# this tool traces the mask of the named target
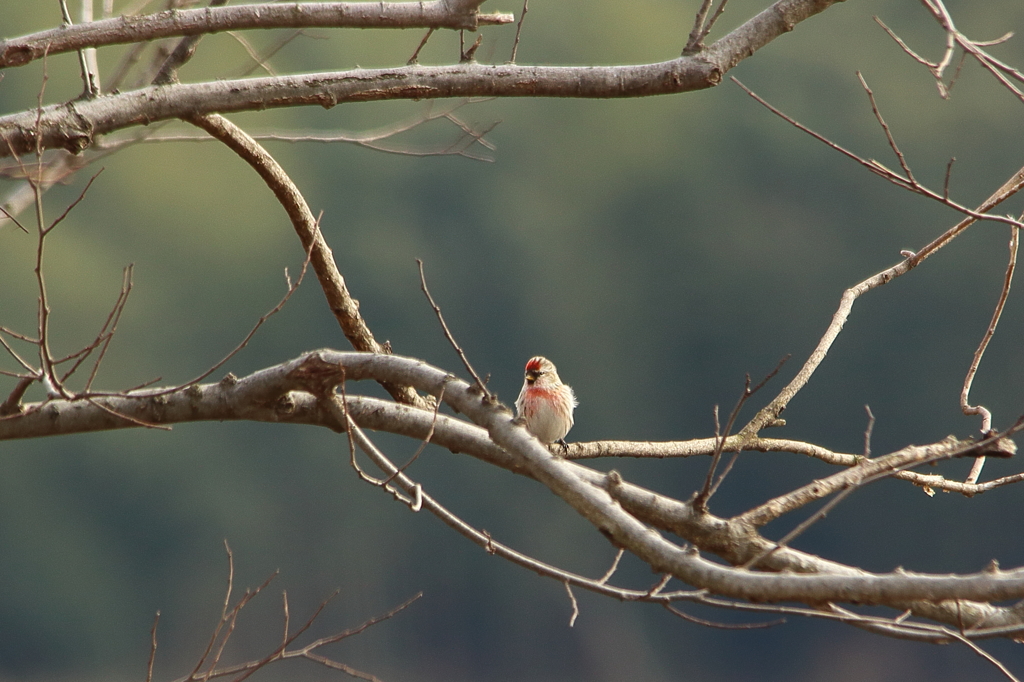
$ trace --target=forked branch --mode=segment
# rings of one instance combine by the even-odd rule
[[[174,682],[203,682],[230,676],[238,682],[273,664],[292,659],[303,658],[365,680],[380,682],[378,678],[323,655],[320,650],[326,645],[335,643],[359,634],[371,627],[398,614],[422,596],[418,594],[387,612],[369,619],[358,626],[316,640],[302,647],[290,648],[316,621],[337,592],[321,602],[307,621],[294,632],[290,631],[290,611],[286,592],[283,593],[282,608],[284,624],[282,643],[261,658],[226,666],[220,664],[232,636],[236,629],[240,615],[247,605],[269,586],[276,576],[277,571],[255,589],[248,590],[232,605],[234,582],[234,558],[230,547],[224,542],[228,558],[228,582],[220,618],[214,628],[205,649],[188,675],[179,678]],[[151,630],[151,643],[147,677],[147,682],[151,682],[157,646],[156,620]]]
[[[781,118],[847,156],[896,185],[924,195],[964,213],[967,217],[915,253],[907,253],[903,261],[876,274],[848,289],[843,293],[839,306],[819,343],[792,381],[739,432],[741,436],[752,437],[778,417],[795,395],[800,391],[823,361],[848,319],[855,301],[866,292],[879,287],[910,271],[947,244],[980,219],[1006,223],[1015,229],[1022,226],[1020,221],[1011,217],[992,214],[991,210],[1024,188],[1024,168],[1020,169],[976,209],[968,209],[952,201],[943,193],[936,193],[916,181],[876,108],[876,113],[905,171],[903,175],[893,172],[875,161],[861,158],[784,114],[737,81],[732,79],[751,96]]]

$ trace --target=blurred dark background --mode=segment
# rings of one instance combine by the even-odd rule
[[[515,400],[525,359],[538,352],[553,359],[582,402],[569,440],[693,438],[711,436],[713,405],[732,406],[748,373],[760,378],[788,353],[794,357],[746,416],[791,378],[824,331],[844,289],[897,261],[958,221],[955,213],[890,185],[773,116],[729,81],[710,91],[632,101],[489,100],[464,106],[457,114],[482,128],[495,121],[493,162],[387,154],[350,145],[266,143],[306,195],[372,330],[399,352],[462,373],[418,287],[415,258],[423,258],[432,292],[469,357],[506,402]],[[673,680],[996,680],[998,671],[966,649],[887,640],[834,624],[796,620],[767,630],[718,630],[687,623],[651,605],[622,604],[577,591],[581,613],[573,629],[563,586],[489,556],[424,513],[416,514],[360,481],[348,466],[345,440],[317,428],[213,423],[2,444],[0,459],[0,680],[144,679],[153,613],[161,610],[157,680],[188,674],[219,614],[226,574],[225,538],[234,550],[240,590],[282,570],[270,590],[245,611],[228,657],[232,662],[264,654],[280,637],[280,590],[287,589],[296,623],[337,587],[341,594],[314,628],[317,636],[355,625],[423,591],[424,597],[401,615],[329,650],[335,657],[389,682]],[[90,341],[117,295],[123,266],[135,263],[135,288],[98,384],[113,391],[157,377],[170,384],[195,376],[230,350],[285,291],[284,268],[295,274],[303,255],[284,214],[250,168],[216,143],[141,144],[110,157],[85,200],[46,244],[56,354]],[[948,159],[956,156],[951,194],[966,205],[979,203],[1024,163],[1020,102],[969,62],[947,101],[939,97],[931,75],[905,55],[871,18],[876,14],[926,57],[939,57],[945,37],[920,4],[865,0],[835,6],[767,46],[730,73],[797,119],[864,156],[897,168],[857,79],[860,70],[920,179],[940,189]],[[959,387],[996,302],[1005,269],[1007,227],[979,225],[913,273],[861,298],[826,362],[785,413],[789,426],[770,435],[808,440],[843,452],[861,451],[867,404],[875,414],[874,453],[978,430],[958,409]],[[996,558],[1006,567],[1024,564],[1019,486],[968,499],[888,481],[858,492],[797,541],[796,547],[873,570],[974,571]],[[541,486],[431,447],[409,472],[463,518],[519,550],[588,575],[601,576],[615,552],[592,528]],[[660,61],[679,55],[698,3],[663,0],[531,4],[518,54],[519,63],[602,64]],[[290,43],[270,61],[279,73],[405,64],[423,32],[318,30]],[[241,375],[318,347],[347,347],[312,278],[225,370]],[[1024,302],[1015,290],[971,393],[1006,427],[1022,412]],[[832,470],[796,455],[745,453],[711,507],[719,515],[740,511]],[[365,130],[424,112],[428,103],[395,102],[261,112],[230,117],[248,129]],[[0,233],[0,325],[31,334],[35,326],[34,239],[8,227]],[[596,462],[660,491],[685,498],[703,481],[707,460]],[[980,41],[1024,29],[1024,3],[948,1],[959,30]],[[244,49],[228,34],[205,38],[182,80],[234,76],[249,66]],[[60,24],[58,3],[4,0],[2,35],[11,37]],[[44,64],[4,71],[0,112],[34,107]],[[68,100],[81,91],[75,55],[48,58],[45,102]],[[401,138],[411,149],[448,144],[458,139],[456,128],[436,121]],[[505,62],[515,28],[485,28],[480,61]],[[458,36],[444,31],[433,36],[420,60],[434,65],[457,60]],[[89,170],[45,195],[51,219],[83,190]],[[312,664],[294,663],[261,672],[264,679],[335,679]],[[732,0],[715,37],[768,6],[766,0]],[[984,646],[1020,674],[1024,653],[1008,641]],[[645,587],[657,578],[627,559],[618,575],[625,584]],[[1016,37],[992,51],[1012,65],[1024,66],[1023,42]],[[399,461],[411,455],[418,443],[382,436],[379,443]],[[754,616],[691,608],[699,618],[756,623]],[[988,462],[986,479],[1020,470],[1014,460]],[[287,32],[245,34],[257,48],[273,45]],[[124,49],[100,50],[102,72],[110,73]],[[971,464],[957,460],[936,470],[962,478]],[[777,538],[804,516],[767,528]],[[520,12],[520,6],[486,4],[485,10]]]

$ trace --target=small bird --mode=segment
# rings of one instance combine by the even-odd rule
[[[555,365],[545,357],[535,356],[528,361],[525,368],[525,380],[520,394],[516,402],[517,418],[523,421],[527,429],[543,443],[548,444],[558,442],[567,452],[568,446],[564,438],[573,426],[573,410],[578,404],[573,390],[559,379]]]

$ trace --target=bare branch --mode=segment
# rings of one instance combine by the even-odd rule
[[[598,67],[567,67],[464,64],[434,67],[413,66],[391,69],[358,69],[341,72],[158,86],[103,97],[87,102],[62,103],[43,108],[36,133],[36,112],[0,116],[0,157],[42,149],[63,148],[76,154],[93,145],[97,137],[120,129],[174,118],[187,119],[208,114],[304,105],[334,106],[342,102],[487,96],[520,97],[624,98],[686,92],[718,85],[724,73],[774,39],[792,30],[798,23],[830,7],[836,0],[780,0],[702,52],[699,57],[682,57],[665,62],[638,66]]]
[[[133,286],[132,276],[134,268],[131,264],[124,269],[121,290],[117,299],[100,332],[94,341],[94,346],[102,346],[84,388],[84,392],[89,392],[97,375],[98,371],[116,331],[118,323],[126,305]],[[64,380],[69,376],[70,372],[65,375]]]
[[[516,32],[510,58],[508,63],[515,64],[521,36],[522,27],[528,12],[528,0],[524,0],[523,6],[519,20],[517,23]]]
[[[430,27],[407,62],[407,65],[417,64],[419,54],[428,41],[429,39],[436,29]]]
[[[871,439],[875,423],[875,417],[868,405],[865,405],[865,410],[868,417],[868,422],[864,434],[864,458],[870,458],[871,454]]]
[[[147,669],[146,682],[152,682],[155,659],[157,648],[157,638],[156,634],[160,616],[160,611],[158,610],[155,615],[152,627],[150,633],[150,653],[147,665]]]
[[[145,412],[173,420],[259,418],[268,421],[314,422],[344,433],[344,415],[323,412],[323,400],[294,390],[320,395],[331,371],[339,382],[343,376],[358,379],[402,378],[438,394],[444,386],[445,400],[464,413],[503,409],[499,407],[485,408],[468,391],[470,386],[422,363],[399,357],[319,351],[242,379],[209,386],[196,386],[182,393],[162,397],[159,404],[151,405],[142,397],[113,396],[107,400],[134,402]],[[692,505],[665,498],[604,473],[580,467],[557,457],[585,485],[608,490],[622,510],[652,526],[678,535],[738,566],[774,544],[738,522],[695,512]],[[642,599],[648,590],[630,591],[544,565],[497,544],[488,534],[473,529],[445,511],[425,492],[422,505],[479,546],[539,573],[602,594],[623,599]],[[349,412],[364,425],[423,439],[433,426],[432,412],[362,397],[348,397]],[[432,441],[452,450],[466,452],[516,473],[531,473],[505,449],[496,446],[480,428],[438,414]],[[764,570],[847,576],[893,581],[894,590],[905,575],[877,576],[784,547],[762,561]],[[82,403],[47,402],[45,410],[31,406],[16,420],[52,425],[60,429],[92,408]],[[1020,616],[1010,609],[963,601],[964,622],[992,627],[1021,626]],[[891,606],[946,623],[957,623],[956,614],[930,597],[918,602],[896,589],[902,596],[886,600]],[[849,583],[843,593],[861,602],[863,584]],[[691,599],[694,594],[665,593],[647,600]],[[400,474],[393,481],[413,494],[415,483]],[[939,448],[951,456],[958,450],[942,443],[924,447]],[[989,572],[984,575],[1007,579],[1013,572]],[[4,436],[10,420],[0,420],[0,439]],[[387,476],[398,470],[393,464],[384,464]],[[503,422],[512,429],[510,411]],[[725,569],[719,566],[710,570],[712,576]],[[707,564],[694,558],[700,568]]]
[[[360,634],[378,623],[388,620],[407,608],[423,596],[423,592],[416,594],[398,606],[383,614],[370,618],[358,626],[317,640],[299,650],[288,652],[287,656],[304,656],[317,648]],[[302,630],[307,630],[312,623],[312,618]]]
[[[942,58],[937,62],[932,62],[918,55],[888,27],[876,17],[876,21],[897,44],[917,62],[927,67],[934,77],[941,97],[947,98],[958,77],[966,57],[970,55],[1002,85],[1024,103],[1024,92],[1011,81],[1024,82],[1024,74],[992,56],[982,48],[1002,43],[1011,37],[1012,32],[991,41],[974,41],[968,38],[957,30],[950,15],[941,0],[924,0],[923,4],[937,21],[946,34],[945,47]],[[952,62],[953,57],[958,47],[963,51],[955,72],[948,84],[944,83],[945,71]]]
[[[986,435],[992,432],[992,416],[990,411],[981,405],[973,406],[969,404],[969,393],[975,375],[988,344],[995,332],[1009,293],[1015,268],[1019,239],[1019,229],[1013,226],[1009,243],[1009,249],[1010,253],[1001,293],[988,328],[973,358],[972,363],[965,378],[960,399],[961,409],[965,415],[982,415],[981,433]],[[971,485],[979,480],[986,458],[978,458],[975,462],[965,481]]]
[[[605,584],[614,575],[625,552],[624,548],[619,548],[613,561],[607,572],[598,580],[598,584]]]
[[[419,270],[421,288],[437,318],[447,339],[458,355],[463,364],[472,377],[484,397],[489,400],[493,398],[486,386],[475,371],[461,347],[457,343],[444,320],[443,316],[439,307],[435,302],[430,293],[426,283],[423,263],[421,259],[416,260]]]
[[[114,394],[91,393],[89,401],[51,400],[24,406],[19,414],[0,419],[0,441],[125,428],[146,424],[170,424],[198,421],[252,420],[265,422],[319,425],[344,432],[344,426],[318,410],[314,396],[303,392],[308,388],[303,375],[290,375],[292,363],[285,363],[242,378],[230,377],[214,384],[195,384],[188,387],[140,389]],[[705,438],[686,441],[656,442],[604,441],[572,444],[566,459],[586,459],[616,457],[653,458],[711,456],[718,446],[719,438]],[[351,398],[360,408],[355,419],[363,427],[395,432],[421,441],[428,435],[434,411],[394,412],[399,406],[361,396]],[[834,466],[853,467],[863,455],[831,451],[818,445],[789,439],[727,437],[723,451],[788,452],[815,458]],[[913,483],[926,491],[941,490],[973,496],[1024,480],[1024,474],[1015,474],[976,485],[949,480],[939,475],[900,470],[893,477]],[[518,473],[524,473],[496,448],[480,450],[480,442],[451,434],[452,418],[437,414],[438,433],[431,439],[448,449],[480,456],[485,451],[488,461]],[[126,422],[125,416],[134,417],[139,423]]]
[[[429,156],[456,155],[471,159],[492,162],[493,158],[487,155],[469,151],[476,143],[492,151],[497,148],[486,137],[501,121],[495,121],[479,129],[465,123],[455,116],[454,111],[479,100],[463,100],[455,102],[442,104],[435,102],[428,102],[423,112],[392,124],[364,131],[342,131],[282,130],[267,132],[250,132],[252,139],[260,141],[331,143],[348,143],[387,153],[405,156]],[[405,143],[386,142],[391,138],[438,119],[446,119],[464,133],[452,143],[441,146],[411,146]],[[137,134],[123,140],[120,136],[112,136],[103,140],[97,147],[113,151],[129,144],[179,142],[217,142],[209,135],[154,132],[140,138]]]
[[[990,448],[1012,447],[1008,437],[1021,428],[1019,423],[1005,433],[990,435],[979,441],[962,441],[949,437],[938,444],[925,446],[909,446],[895,453],[874,459],[864,459],[856,466],[810,484],[771,500],[741,515],[736,518],[755,527],[759,527],[809,503],[840,491],[860,486],[898,471],[943,459],[967,455],[971,453],[986,454]]]
[[[496,541],[485,531],[477,530],[440,504],[431,496],[425,493],[370,441],[353,420],[347,419],[346,415],[352,413],[348,405],[343,405],[335,396],[329,399],[326,408],[336,419],[344,422],[351,438],[394,483],[411,495],[420,490],[422,506],[451,528],[488,552],[503,558],[546,577],[620,599],[640,600],[648,596],[646,592],[613,587],[606,584],[611,572],[598,581],[556,567],[528,556]],[[494,445],[483,433],[480,439],[492,449],[489,454],[513,468],[507,453]],[[450,428],[474,428],[441,415],[439,419],[445,432],[448,433]],[[392,406],[420,416],[423,411],[398,405]],[[384,487],[379,480],[363,475],[362,479],[378,487]],[[446,439],[445,446],[450,447],[452,442]],[[397,491],[391,490],[392,495],[397,495]]]
[[[776,367],[755,386],[751,389],[749,373],[746,377],[744,389],[734,408],[730,414],[723,432],[719,433],[717,405],[715,411],[715,424],[717,444],[703,487],[695,499],[694,503],[698,508],[706,510],[708,501],[722,483],[734,464],[738,455],[738,450],[717,480],[712,484],[714,474],[728,435],[734,426],[740,412],[747,401],[778,374],[785,362],[792,356],[788,355],[780,360]]]
[[[14,214],[12,214],[5,206],[0,206],[0,212],[5,217],[16,225],[20,229],[25,233],[28,234],[29,230],[23,225],[18,221]],[[0,226],[2,226],[2,221],[0,221]]]
[[[984,215],[1024,187],[1024,167],[1009,179],[965,219],[901,262],[874,275],[845,291],[830,324],[815,349],[796,376],[769,405],[762,409],[740,432],[741,437],[755,434],[762,428],[776,419],[789,402],[803,387],[826,356],[832,344],[838,336],[852,311],[853,303],[864,293],[885,284],[917,267],[921,262],[953,240],[977,220],[976,216]],[[1006,220],[1012,223],[1018,222],[1011,219]]]
[[[35,376],[21,377],[15,387],[4,402],[0,406],[0,417],[3,417],[21,413],[23,409],[21,405],[21,401],[25,393],[28,389],[36,380]]]
[[[795,127],[865,167],[872,172],[900,188],[925,196],[951,208],[971,218],[972,223],[977,220],[984,220],[999,222],[1018,227],[1024,226],[1021,222],[1011,217],[987,213],[992,207],[1019,190],[1019,186],[994,204],[982,204],[989,207],[973,210],[948,198],[948,186],[943,194],[938,193],[912,179],[896,173],[874,159],[865,159],[802,124],[770,104],[736,79],[731,79],[754,99],[778,116]],[[1009,181],[997,194],[1008,189]]]
[[[84,49],[79,49],[78,53],[81,76],[84,86],[83,96],[90,99],[99,93],[99,87],[97,75],[91,67],[90,61],[87,57]],[[59,0],[63,21],[63,27],[65,30],[73,24],[66,0]],[[44,51],[52,53],[47,47]]]
[[[421,597],[422,593],[417,594],[403,603],[387,612],[369,619],[358,626],[316,640],[298,649],[288,649],[302,634],[306,633],[338,593],[338,590],[321,602],[308,619],[294,634],[289,632],[290,612],[286,590],[282,595],[284,623],[284,635],[281,643],[262,658],[224,667],[219,664],[242,610],[267,587],[277,574],[272,575],[254,590],[247,590],[235,605],[231,606],[231,597],[234,575],[233,554],[225,541],[229,562],[228,588],[221,616],[204,651],[190,674],[180,678],[176,682],[203,682],[228,676],[235,676],[235,681],[240,682],[260,670],[275,662],[298,658],[305,658],[363,679],[380,681],[376,678],[314,652],[324,646],[361,633],[376,624],[395,616]],[[156,643],[154,622],[151,636],[152,640],[147,682],[151,682]]]
[[[0,68],[24,65],[42,56],[44,50],[57,54],[83,48],[150,41],[163,38],[190,36],[233,30],[291,28],[429,28],[476,29],[478,25],[499,25],[512,23],[515,17],[509,13],[479,14],[476,8],[481,2],[477,1],[460,10],[444,0],[423,2],[312,2],[278,5],[267,3],[193,9],[180,9],[139,16],[125,16],[40,32],[0,42]]]
[[[624,510],[612,493],[624,483],[614,471],[598,486],[584,478],[578,466],[553,455],[512,419],[509,408],[482,403],[475,388],[423,363],[383,356],[319,352],[322,371],[343,366],[348,380],[382,379],[405,381],[434,396],[445,386],[444,402],[487,429],[492,439],[529,473],[611,537],[613,543],[625,547],[660,573],[670,573],[684,582],[722,595],[755,600],[790,600],[816,603],[826,601],[855,601],[867,604],[883,603],[894,598],[939,601],[946,599],[1010,599],[1024,597],[1024,571],[999,571],[952,578],[908,573],[850,576],[767,575],[731,569],[709,561],[662,538]],[[987,439],[977,444],[939,447],[943,456],[961,456],[992,445],[996,439]],[[899,457],[931,461],[937,455],[935,447],[910,448]],[[306,363],[314,362],[313,356],[308,356]]]
[[[572,607],[572,612],[569,621],[569,626],[570,628],[574,627],[576,620],[579,615],[579,608],[578,603],[572,591],[571,585],[568,581],[564,581],[563,583]]]
[[[703,42],[725,9],[728,0],[720,0],[718,7],[709,19],[708,15],[713,4],[713,0],[703,0],[695,19],[694,24],[682,54],[687,55],[694,54],[705,48]]]
[[[878,107],[873,92],[866,82],[862,73],[858,71],[857,76],[863,88],[869,99],[874,116],[885,134],[888,144],[896,156],[907,180],[913,184],[918,184],[902,152],[896,142],[887,123],[885,121]],[[943,194],[948,198],[948,188]]]
[[[1008,248],[1009,256],[1001,292],[988,327],[975,353],[971,364],[965,377],[960,398],[961,409],[965,415],[982,415],[981,433],[986,435],[992,431],[992,416],[988,409],[981,406],[970,406],[969,395],[972,384],[983,356],[988,345],[995,332],[1006,302],[1011,286],[1016,263],[1019,241],[1019,229],[1014,227],[1011,232]],[[977,482],[977,475],[972,478],[967,480],[972,483]]]
[[[434,408],[430,429],[414,453],[406,463],[399,467],[383,481],[382,486],[386,486],[391,483],[395,476],[405,472],[419,457],[431,441],[435,432],[440,408],[443,398],[443,390]],[[422,504],[421,490],[417,487],[417,502],[414,503],[414,511],[418,511]]]
[[[664,604],[665,608],[675,615],[687,621],[700,625],[717,629],[742,630],[759,629],[763,629],[780,625],[785,623],[786,619],[780,619],[764,623],[755,623],[735,624],[721,623],[698,618],[690,615],[675,607],[670,604]]]

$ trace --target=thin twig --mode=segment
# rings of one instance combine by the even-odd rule
[[[340,421],[344,426],[346,434],[349,453],[349,463],[360,479],[377,487],[390,488],[384,484],[383,479],[378,479],[366,473],[358,464],[354,431],[354,422],[348,414],[346,383],[344,379],[344,370],[342,370],[342,381],[338,384],[341,395],[341,402],[336,406],[340,415]]]
[[[475,54],[482,43],[483,37],[483,33],[478,33],[476,38],[469,48],[464,51],[460,59],[460,63],[467,63],[475,61]]]
[[[856,74],[861,84],[869,99],[873,114],[883,131],[890,147],[896,156],[900,165],[903,170],[906,177],[911,183],[917,183],[904,155],[897,144],[888,125],[885,121],[878,107],[873,92],[866,82],[861,72],[857,70]]]
[[[424,595],[420,592],[385,613],[368,619],[358,626],[326,637],[321,638],[298,650],[289,652],[289,656],[300,656],[317,648],[360,634],[369,628],[393,617],[410,606]],[[312,620],[302,629],[307,629],[312,624]]]
[[[524,0],[524,2],[520,18],[517,23],[517,27],[513,45],[510,58],[508,63],[515,64],[518,50],[523,23],[528,11],[528,0]]]
[[[625,552],[625,548],[619,548],[613,561],[609,569],[597,582],[600,584],[605,584],[613,576],[617,569],[621,559]]]
[[[75,352],[65,357],[55,361],[54,365],[60,365],[75,358],[74,364],[61,377],[61,382],[65,383],[98,347],[102,349],[94,364],[82,393],[86,395],[90,393],[92,384],[98,372],[99,367],[106,353],[126,304],[133,285],[132,280],[133,265],[129,265],[122,271],[122,285],[115,303],[100,330],[91,343]]]
[[[573,627],[579,614],[579,608],[578,603],[572,591],[570,583],[566,579],[563,584],[570,600],[572,608],[572,613],[569,622],[569,628]]]
[[[968,56],[968,51],[963,51],[960,56],[960,58],[957,63],[957,66],[953,74],[945,88],[947,94],[951,93],[951,91],[955,84],[958,80]]]
[[[33,375],[33,377],[38,378],[39,371],[20,356],[4,338],[3,335],[7,334],[15,338],[29,343],[34,346],[38,344],[38,339],[31,338],[0,326],[0,343],[12,358],[20,364],[22,368]]]
[[[152,682],[157,646],[157,628],[160,617],[160,611],[157,609],[154,619],[150,634],[151,635],[150,652],[147,667],[146,682]]]
[[[15,216],[2,206],[0,206],[0,210],[6,218],[10,220],[20,229],[27,234],[30,232],[26,227],[19,222]]]
[[[935,444],[924,446],[908,446],[894,453],[874,459],[861,459],[858,464],[844,471],[836,473],[774,498],[735,517],[733,521],[758,528],[816,500],[887,477],[910,468],[936,461],[957,457],[982,455],[999,450],[1005,441],[1024,427],[1024,415],[1009,428],[976,441],[960,441],[951,437]]]
[[[701,6],[699,7],[687,42],[682,54],[685,55],[694,53],[698,51],[703,47],[702,42],[705,35],[701,34],[706,19],[714,0],[702,0]]]
[[[366,131],[353,132],[307,131],[282,131],[250,134],[251,138],[259,141],[268,140],[292,143],[308,142],[331,144],[340,142],[358,145],[368,149],[403,156],[423,157],[452,155],[479,161],[494,162],[493,156],[473,152],[472,148],[475,143],[493,151],[497,147],[485,137],[502,122],[493,121],[477,129],[459,119],[452,112],[477,100],[463,100],[452,105],[438,107],[436,102],[428,102],[424,113],[390,125]],[[448,120],[462,132],[453,142],[444,146],[430,145],[411,146],[405,142],[390,141],[390,139],[424,124],[442,118]],[[124,141],[108,139],[100,143],[111,153],[127,145],[143,143],[194,142],[201,143],[218,141],[209,136],[177,133],[159,134],[153,133],[141,138],[134,136]]]
[[[133,265],[131,264],[123,270],[122,288],[111,314],[100,333],[105,332],[105,338],[84,389],[86,392],[90,391],[99,369],[115,333],[122,314],[133,287]]]
[[[43,234],[46,235],[59,225],[80,202],[83,201],[88,191],[93,183],[97,178],[105,169],[101,167],[87,182],[85,186],[80,193],[50,225],[43,230]]]
[[[967,215],[965,219],[939,236],[915,253],[911,253],[901,262],[874,275],[845,291],[831,322],[818,344],[796,376],[769,405],[762,409],[739,433],[744,437],[752,437],[762,428],[775,420],[793,397],[800,391],[823,361],[849,316],[855,300],[868,291],[883,285],[908,272],[954,239],[979,219],[1001,222],[1020,228],[1021,221],[1009,217],[997,216],[988,212],[1019,191],[1024,185],[1024,168],[1020,169],[975,210],[967,209],[896,173],[875,162],[863,159],[803,125],[781,112],[733,78],[735,82],[752,97],[787,122],[880,175],[894,184],[930,197]]]
[[[919,55],[877,16],[874,16],[873,19],[898,45],[910,57],[922,65],[932,69],[937,68],[937,63],[932,62]]]
[[[288,657],[287,646],[294,642],[301,635],[309,629],[330,602],[339,594],[340,590],[335,590],[327,599],[323,600],[304,625],[300,627],[297,631],[289,636],[287,632],[288,622],[290,618],[287,607],[287,595],[285,591],[284,596],[285,621],[286,632],[285,637],[279,647],[269,653],[262,659],[252,662],[248,670],[234,678],[233,682],[242,682],[256,672],[275,660],[282,660]]]
[[[873,477],[861,479],[843,489],[818,510],[775,543],[774,546],[756,555],[740,567],[747,569],[754,568],[758,563],[775,552],[786,547],[794,540],[816,523],[822,519],[836,506],[858,488],[865,484],[890,476],[889,472],[882,472]]]
[[[282,590],[282,597],[283,629],[281,649],[285,648],[289,639],[290,627],[290,612],[287,594],[287,590]]]
[[[714,477],[726,440],[734,425],[739,414],[746,402],[776,376],[786,362],[792,356],[788,355],[782,358],[774,369],[769,373],[752,389],[750,375],[746,375],[744,389],[729,417],[723,431],[719,434],[718,407],[714,409],[715,423],[715,436],[718,440],[706,478],[702,489],[695,499],[694,504],[696,508],[706,510],[708,501],[715,493],[733,466],[738,456],[738,450],[734,455],[717,480],[713,484]]]
[[[80,398],[109,414],[125,421],[133,425],[145,428],[168,431],[172,430],[172,426],[155,423],[126,414],[98,401],[93,396],[77,396]]]
[[[1024,74],[992,56],[981,48],[1001,43],[1008,39],[1011,33],[990,41],[974,41],[968,38],[957,30],[948,11],[940,0],[923,0],[923,3],[942,28],[946,35],[945,48],[941,59],[937,62],[932,62],[922,57],[915,52],[877,17],[875,19],[887,34],[912,58],[929,69],[935,80],[940,96],[946,99],[959,76],[967,55],[971,56],[1001,84],[1024,103],[1024,91],[1016,87],[1010,79],[1024,83]],[[962,51],[961,57],[948,84],[943,82],[944,72],[951,62],[958,46]]]
[[[749,95],[777,116],[836,151],[855,161],[877,175],[897,186],[932,199],[957,211],[972,219],[971,223],[977,220],[999,222],[1018,227],[1024,227],[1020,221],[1011,217],[987,213],[992,208],[1003,200],[1017,191],[1018,187],[991,205],[991,198],[978,209],[973,210],[946,197],[911,179],[892,171],[876,160],[863,158],[797,121],[769,103],[744,85],[734,77],[730,78]]]
[[[316,640],[300,648],[288,649],[299,637],[307,632],[322,614],[329,603],[340,593],[336,590],[320,603],[303,625],[294,632],[290,631],[291,616],[287,592],[282,592],[282,604],[284,631],[281,642],[264,657],[234,665],[219,667],[219,663],[237,623],[239,615],[246,605],[262,592],[275,577],[276,573],[254,590],[248,590],[235,605],[231,606],[231,593],[234,569],[229,547],[229,585],[221,616],[208,644],[197,665],[189,675],[179,679],[175,682],[202,682],[234,675],[233,682],[241,682],[257,671],[273,663],[290,659],[305,658],[330,668],[344,671],[356,677],[381,682],[374,677],[314,652],[321,647],[359,634],[374,625],[396,615],[421,597],[421,592],[386,613],[368,619],[358,626]],[[152,646],[155,652],[155,634]],[[152,655],[149,672],[152,673]],[[151,682],[151,673],[146,682]]]
[[[269,60],[281,50],[300,36],[309,36],[306,32],[300,29],[292,32],[281,39],[275,44],[265,49],[264,54],[260,55],[244,36],[234,31],[226,32],[241,44],[253,62],[252,65],[238,72],[237,77],[241,78],[250,75],[257,69],[261,68],[270,75],[277,75],[275,71],[269,64]]]
[[[1010,253],[1000,296],[985,334],[975,353],[970,367],[965,378],[960,398],[960,403],[963,413],[968,416],[981,415],[982,419],[981,431],[983,435],[988,435],[992,428],[992,415],[988,409],[980,405],[972,406],[969,401],[969,394],[975,376],[986,349],[995,332],[1009,293],[1015,269],[1019,242],[1019,229],[1013,226],[1008,247]],[[985,461],[985,457],[979,457],[974,463],[970,472],[965,482],[972,484],[978,481]]]
[[[944,199],[949,200],[949,188],[952,170],[954,164],[956,160],[956,157],[951,157],[947,165],[944,177],[943,190],[943,195]]]
[[[1001,292],[988,327],[975,353],[971,364],[965,377],[960,398],[961,409],[966,416],[982,415],[981,433],[987,435],[991,430],[992,416],[988,409],[981,406],[971,406],[969,400],[969,393],[981,361],[989,343],[995,332],[1006,302],[1011,287],[1016,264],[1019,241],[1019,231],[1016,227],[1012,228],[1008,246],[1009,256]],[[976,479],[968,482],[976,482]]]
[[[666,602],[663,606],[669,611],[675,615],[689,622],[711,628],[719,629],[738,630],[764,629],[778,625],[784,624],[787,622],[784,618],[764,623],[754,623],[732,624],[717,622],[698,618],[688,614]]]
[[[443,385],[441,391],[437,398],[437,402],[433,411],[433,417],[429,431],[421,441],[420,445],[409,460],[383,481],[383,486],[391,483],[394,478],[400,474],[405,472],[413,462],[415,462],[430,442],[435,430],[440,409],[444,396],[445,387]]]
[[[83,96],[86,98],[92,98],[99,94],[98,79],[90,68],[89,60],[87,57],[85,49],[81,49],[77,51],[79,60],[80,72],[84,87]],[[64,27],[71,26],[73,23],[67,4],[66,0],[59,0]]]
[[[665,573],[658,582],[653,585],[647,592],[648,596],[656,596],[660,594],[665,587],[666,587],[673,577],[672,573]]]
[[[420,259],[416,259],[420,275],[421,289],[425,295],[438,320],[447,339],[460,358],[467,370],[473,378],[486,400],[491,400],[493,397],[470,363],[462,348],[458,344],[449,329],[443,317],[441,310],[432,297],[428,289],[425,277],[423,261]]]
[[[721,0],[720,4],[710,18],[705,22],[705,26],[703,32],[705,37],[710,34],[710,33],[718,19],[721,17],[729,0]]]
[[[228,562],[228,567],[227,586],[224,599],[222,605],[222,611],[219,623],[208,641],[207,646],[194,668],[187,679],[194,679],[196,675],[213,649],[219,636],[220,629],[226,621],[233,590],[234,571],[233,558],[233,553],[226,539],[225,538],[224,545]]]
[[[313,245],[311,244],[303,262],[298,278],[293,283],[286,268],[284,273],[286,282],[286,291],[278,303],[266,313],[260,317],[244,338],[229,352],[216,363],[194,378],[181,384],[165,390],[162,394],[167,394],[176,392],[199,383],[212,374],[245,348],[263,325],[272,317],[281,311],[302,283],[310,263],[312,256]],[[315,231],[319,234],[319,216],[314,226]]]
[[[865,405],[865,410],[868,417],[868,422],[864,432],[864,450],[863,455],[865,459],[870,459],[871,455],[871,439],[875,422],[875,417],[870,409],[869,405]]]
[[[429,39],[436,29],[432,28],[429,28],[417,47],[412,55],[407,62],[407,65],[418,63],[418,58],[421,51],[428,41]]]

